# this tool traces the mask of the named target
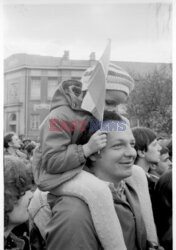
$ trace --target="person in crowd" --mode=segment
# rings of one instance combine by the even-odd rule
[[[158,235],[160,242],[164,248],[165,250],[169,250],[173,249],[172,244],[172,193],[172,170],[169,170],[163,174],[158,181],[156,185],[154,198],[154,212],[155,220],[157,228]]]
[[[136,142],[135,147],[137,154],[137,156],[135,160],[135,164],[141,167],[145,172],[147,177],[152,204],[153,204],[153,196],[155,185],[158,179],[158,178],[152,175],[150,175],[149,171],[151,167],[152,166],[159,163],[160,159],[160,155],[161,147],[157,140],[157,136],[156,135],[151,129],[144,127],[136,127],[132,129],[133,134]]]
[[[10,249],[17,250],[30,250],[29,235],[29,230],[28,221],[29,215],[27,210],[28,206],[33,194],[31,190],[33,184],[33,180],[32,176],[31,169],[26,166],[22,160],[18,157],[10,155],[6,155],[8,156],[4,156],[4,227],[5,225],[4,234],[5,239],[4,242],[4,249],[6,250]]]
[[[67,80],[60,84],[60,85],[55,92],[51,102],[51,107],[50,112],[42,124],[40,130],[40,147],[35,150],[33,161],[35,180],[39,188],[43,191],[49,191],[54,194],[58,194],[58,190],[63,183],[75,177],[85,178],[85,184],[89,179],[87,178],[85,173],[82,173],[82,169],[87,157],[93,153],[97,152],[105,147],[107,139],[105,131],[97,131],[87,143],[81,146],[75,143],[82,133],[82,131],[90,118],[94,119],[90,113],[81,109],[82,99],[88,86],[86,85],[89,81],[90,75],[85,73],[82,80],[84,86],[82,89],[82,83],[75,80]],[[106,102],[108,109],[112,107],[115,109],[118,104],[126,100],[134,85],[134,80],[129,75],[129,74],[119,67],[113,64],[110,64],[107,78],[106,93]],[[97,197],[103,203],[102,207],[106,207],[106,201],[103,193],[106,193],[107,199],[111,199],[111,194],[105,185],[102,183],[101,187],[97,193]],[[76,193],[81,191],[84,197],[86,194],[86,185],[78,185]],[[119,228],[119,223],[118,218],[114,218],[113,223],[109,223],[109,228]],[[90,182],[88,184],[94,191],[94,185],[97,186],[96,180],[90,178]],[[89,205],[94,197],[92,196],[86,198]],[[64,129],[58,129],[64,123]],[[106,236],[110,236],[110,232],[107,232]],[[76,182],[79,183],[79,178]],[[100,225],[97,222],[97,227]]]
[[[27,159],[30,161],[32,161],[33,157],[33,152],[35,148],[37,145],[34,141],[29,142],[26,146],[25,144],[24,150],[25,150],[27,155]]]
[[[108,128],[107,143],[100,153],[94,153],[87,157],[85,171],[88,171],[87,178],[90,175],[97,180],[97,184],[104,183],[111,191],[113,199],[113,208],[119,219],[122,230],[122,236],[116,231],[116,237],[123,237],[125,242],[125,248],[118,245],[113,245],[113,238],[108,241],[104,242],[102,236],[106,226],[107,221],[111,215],[108,211],[104,210],[104,215],[101,219],[101,229],[98,234],[94,226],[95,221],[103,209],[100,205],[98,199],[94,200],[95,214],[92,214],[82,196],[74,193],[74,188],[72,192],[68,189],[68,193],[61,192],[57,198],[53,195],[49,193],[49,201],[52,208],[52,212],[53,216],[47,226],[46,242],[48,250],[53,249],[71,250],[82,249],[94,250],[102,249],[144,249],[156,249],[154,243],[147,241],[147,236],[146,229],[141,210],[141,200],[138,196],[146,196],[143,200],[147,199],[147,194],[144,190],[148,190],[147,181],[145,174],[140,167],[136,167],[139,174],[136,179],[133,174],[133,164],[136,156],[135,145],[135,139],[129,126],[127,124],[124,130],[120,129],[115,130],[109,129],[108,124],[115,122],[122,123],[122,119],[116,112],[105,112],[103,127]],[[91,131],[89,126],[79,139],[78,143],[83,144],[87,142],[95,131]],[[96,193],[96,190],[93,191],[91,187],[87,186],[87,196],[90,192]],[[151,206],[147,206],[146,213],[152,210]],[[130,179],[132,175],[135,180]],[[141,183],[139,188],[137,183]],[[77,184],[77,180],[75,180],[75,185]],[[140,190],[143,194],[140,195]],[[164,249],[160,247],[157,249]],[[98,184],[96,188],[100,186]]]
[[[149,172],[151,176],[152,176],[159,179],[161,175],[165,173],[165,172],[171,168],[172,164],[170,160],[169,151],[167,147],[161,146],[162,147],[160,153],[160,161],[156,164],[151,165]]]
[[[16,133],[12,132],[9,132],[5,134],[4,139],[4,149],[5,147],[4,155],[11,155],[19,157],[23,159],[26,159],[26,155],[20,151],[21,145],[21,141]]]

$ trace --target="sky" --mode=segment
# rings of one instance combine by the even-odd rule
[[[26,4],[4,5],[3,11],[4,17],[4,48],[3,50],[5,58],[15,53],[23,53],[55,56],[62,57],[65,50],[69,50],[71,59],[88,59],[91,52],[95,52],[97,60],[100,57],[107,43],[107,39],[111,39],[111,60],[128,61],[163,62],[171,62],[172,58],[172,38],[171,25],[172,23],[171,12],[169,8],[169,4],[162,4],[158,3],[154,4],[149,3],[141,4],[114,4],[42,4],[36,5]]]

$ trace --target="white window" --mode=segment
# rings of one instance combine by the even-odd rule
[[[34,130],[38,130],[40,123],[40,115],[38,114],[31,114],[30,125],[31,129]]]
[[[50,101],[55,91],[58,86],[58,79],[48,79],[48,92],[47,90],[48,96],[48,98]]]
[[[41,80],[38,78],[34,78],[32,79],[31,79],[30,94],[30,99],[33,100],[37,100],[41,98]]]

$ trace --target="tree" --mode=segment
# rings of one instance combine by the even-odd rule
[[[129,99],[127,107],[128,113],[130,117],[134,117],[139,120],[140,126],[145,126],[154,129],[157,133],[171,135],[172,131],[172,71],[171,67],[162,66],[158,69],[156,69],[151,73],[144,76],[139,75],[135,77],[136,81],[135,82],[135,87]]]

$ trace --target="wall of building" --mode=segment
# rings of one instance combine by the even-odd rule
[[[12,130],[20,134],[24,132],[24,115],[25,95],[25,70],[23,69],[24,70],[20,70],[6,74],[4,78],[5,82],[4,93],[4,131],[7,132]]]

